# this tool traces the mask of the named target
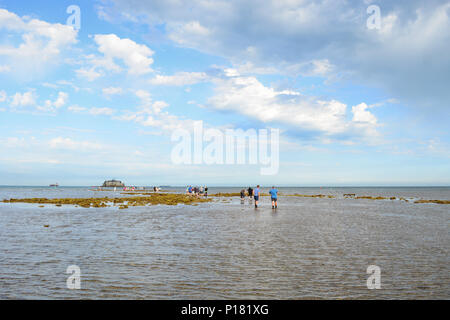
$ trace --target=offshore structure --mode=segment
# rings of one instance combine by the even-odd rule
[[[125,184],[118,180],[114,180],[115,179],[111,180],[108,180],[103,183],[102,187],[125,187]]]

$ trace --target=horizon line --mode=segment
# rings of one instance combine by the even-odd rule
[[[285,188],[291,187],[292,188],[350,188],[355,187],[362,188],[366,187],[375,188],[375,187],[386,188],[393,187],[397,188],[406,187],[450,187],[450,185],[385,185],[282,185],[272,184],[268,185],[258,184],[262,187],[271,187],[273,186]],[[190,185],[193,186],[199,185],[200,186],[206,186],[211,188],[222,187],[242,187],[242,184],[232,185],[211,185],[203,183],[190,183],[192,184],[180,185],[166,185],[162,184],[146,185],[127,185],[124,187],[152,187],[156,186],[161,187],[172,187],[177,188],[186,187]],[[0,185],[0,187],[34,187],[57,188],[71,187],[88,188],[95,187],[110,188],[114,187],[107,187],[88,185],[59,185],[58,187],[54,187],[49,185]],[[248,184],[244,186],[253,186],[253,184]],[[116,188],[122,188],[121,186]]]

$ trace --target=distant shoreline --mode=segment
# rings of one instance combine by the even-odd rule
[[[450,188],[450,185],[426,185],[404,186],[401,185],[391,186],[376,185],[372,186],[300,186],[280,185],[274,184],[278,188]],[[0,188],[14,187],[15,188],[19,187],[30,188],[85,188],[100,187],[98,186],[88,185],[82,186],[60,185],[57,187],[51,187],[48,185],[0,185]],[[192,183],[189,185],[198,185],[200,186],[205,185],[211,188],[240,188],[244,187],[253,186],[253,184],[235,185],[234,186],[228,185],[218,185],[198,184]],[[149,188],[153,188],[155,186],[167,188],[186,188],[188,185],[168,186],[163,186],[155,184],[156,185],[146,186],[131,184],[127,187],[132,186]],[[261,188],[270,188],[273,186],[268,184],[267,186],[261,185]],[[105,188],[110,188],[108,187],[102,187]]]

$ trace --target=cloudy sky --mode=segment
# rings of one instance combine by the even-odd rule
[[[0,185],[46,185],[57,181],[62,185],[98,185],[108,178],[116,178],[135,185],[182,185],[189,184],[232,185],[265,184],[310,186],[341,185],[450,185],[450,0],[398,0],[394,1],[310,0],[160,0],[32,1],[0,0]],[[259,165],[179,165],[172,162],[171,155],[174,145],[170,138],[175,129],[191,129],[194,122],[201,120],[206,128],[256,129],[275,128],[280,129],[280,167],[277,175],[261,176]],[[80,9],[80,30],[67,23],[67,7],[77,5]],[[379,8],[380,20],[367,8],[374,5]]]

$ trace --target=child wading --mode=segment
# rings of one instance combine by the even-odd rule
[[[258,206],[260,191],[259,187],[261,186],[257,185],[256,189],[253,190],[253,192],[255,203],[255,208],[259,207]]]
[[[272,205],[272,209],[277,208],[277,196],[278,190],[273,186],[271,190],[269,192],[271,196]]]

